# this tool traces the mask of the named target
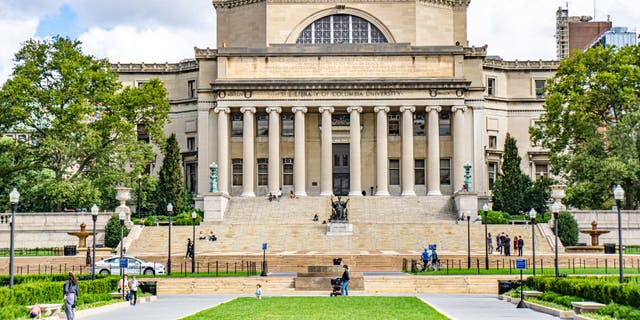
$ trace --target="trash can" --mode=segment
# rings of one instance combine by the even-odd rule
[[[77,247],[75,246],[64,246],[64,256],[75,256],[77,252]]]
[[[521,283],[519,281],[507,280],[498,280],[498,294],[500,295],[505,293],[514,288],[518,287]]]
[[[604,253],[607,254],[615,254],[616,252],[616,244],[614,243],[608,243],[604,244]]]
[[[143,282],[141,286],[141,289],[143,293],[149,293],[153,295],[157,295],[157,282],[153,281],[155,282]]]

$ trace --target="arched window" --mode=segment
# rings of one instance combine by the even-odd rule
[[[339,14],[324,17],[313,22],[302,31],[296,42],[298,44],[346,44],[369,43],[388,43],[387,39],[379,29],[368,21],[362,18],[352,15]]]

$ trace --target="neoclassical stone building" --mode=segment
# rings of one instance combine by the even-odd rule
[[[167,87],[172,108],[166,132],[176,132],[183,153],[186,186],[200,196],[209,191],[209,164],[216,162],[219,167],[219,190],[232,196],[262,196],[272,193],[293,191],[298,196],[332,195],[421,196],[450,195],[464,186],[464,164],[471,164],[471,190],[482,198],[488,196],[501,161],[504,138],[508,132],[516,138],[523,161],[522,169],[533,177],[547,174],[547,153],[529,143],[528,128],[540,117],[544,100],[540,89],[558,67],[554,61],[506,61],[486,56],[486,47],[471,46],[467,40],[467,10],[471,10],[469,0],[350,0],[338,2],[322,0],[213,0],[217,22],[217,49],[195,49],[195,58],[173,64],[115,64],[115,68],[125,85],[137,85],[153,77],[159,77]]]

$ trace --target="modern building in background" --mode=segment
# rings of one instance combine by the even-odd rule
[[[213,0],[217,22],[217,48],[195,49],[195,58],[177,63],[147,64],[113,64],[123,84],[135,86],[156,76],[164,81],[172,107],[166,133],[176,132],[182,152],[186,186],[199,198],[209,191],[209,165],[215,162],[219,167],[218,190],[231,196],[256,197],[272,193],[293,191],[298,196],[358,195],[443,197],[451,195],[464,187],[464,164],[472,166],[469,190],[486,199],[500,170],[505,137],[508,132],[517,139],[523,170],[535,179],[548,174],[548,152],[530,143],[528,130],[543,113],[543,85],[557,70],[556,61],[506,61],[486,55],[486,48],[469,45],[467,39],[467,11],[470,0],[372,1],[358,0],[330,3],[323,0],[275,1],[253,0]]]
[[[638,35],[634,32],[629,31],[627,27],[614,27],[607,31],[594,41],[594,43],[590,46],[594,47],[602,45],[607,46],[614,46],[620,48],[625,46],[636,45],[638,39]]]

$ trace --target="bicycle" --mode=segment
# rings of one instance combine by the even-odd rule
[[[416,262],[416,270],[418,270],[421,272],[433,271],[437,271],[440,270],[441,264],[439,259],[438,258],[434,264],[433,261],[429,260],[426,266],[427,267],[423,269],[426,271],[422,271],[424,266],[423,262],[422,261]]]

